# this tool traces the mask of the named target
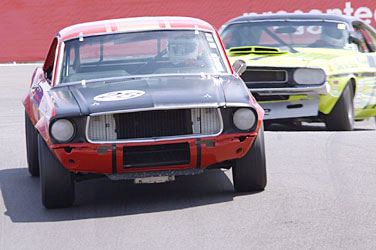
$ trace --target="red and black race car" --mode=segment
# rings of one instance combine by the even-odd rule
[[[61,30],[54,38],[43,67],[35,69],[29,91],[24,99],[28,169],[32,176],[40,176],[43,205],[48,208],[65,207],[73,204],[75,195],[75,181],[103,175],[113,180],[133,179],[138,183],[174,180],[175,176],[198,174],[209,168],[232,168],[235,189],[240,192],[245,191],[263,190],[266,184],[265,153],[262,121],[264,112],[252,96],[239,76],[245,68],[245,63],[240,61],[230,65],[217,32],[211,25],[199,19],[180,17],[145,17],[110,20],[79,24]]]

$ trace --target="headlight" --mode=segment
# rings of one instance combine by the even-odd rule
[[[325,72],[321,69],[317,69],[301,68],[303,69],[299,69],[295,70],[293,77],[296,83],[301,84],[309,85],[312,84],[323,84],[326,78]]]
[[[238,108],[240,109],[236,110],[233,116],[233,121],[236,127],[241,130],[247,130],[251,129],[254,125],[256,121],[256,117],[254,112],[250,109],[244,108]]]
[[[72,122],[66,119],[58,119],[60,120],[56,120],[52,125],[50,129],[50,132],[54,139],[60,142],[66,142],[70,140],[74,136],[75,130],[74,126],[73,126]]]

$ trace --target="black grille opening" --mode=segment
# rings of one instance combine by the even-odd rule
[[[289,99],[289,95],[260,95],[257,93],[252,93],[252,94],[257,101],[272,101],[287,100]]]
[[[246,82],[256,83],[259,82],[275,82],[282,83],[287,82],[287,72],[282,70],[281,71],[275,70],[268,70],[270,71],[262,70],[246,70],[242,75],[243,80]]]
[[[117,139],[147,138],[154,137],[171,136],[175,136],[192,134],[192,128],[191,113],[190,109],[183,109],[181,110],[165,110],[151,111],[137,112],[117,114],[115,115]]]
[[[123,168],[134,168],[151,167],[160,166],[179,165],[190,164],[190,152],[188,143],[178,143],[176,144],[167,144],[159,145],[143,146],[139,146],[123,147]]]

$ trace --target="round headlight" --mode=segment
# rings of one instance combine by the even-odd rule
[[[241,108],[237,110],[236,111],[233,116],[233,121],[236,127],[241,130],[247,130],[251,129],[254,125],[256,121],[256,117],[254,112],[252,110],[245,108]]]
[[[320,84],[324,83],[326,77],[325,72],[321,69],[317,69],[301,68],[303,69],[299,69],[295,70],[293,77],[296,83],[301,84],[309,85],[314,84]]]
[[[72,122],[66,119],[59,119],[52,124],[50,131],[53,138],[60,142],[66,142],[70,140],[74,135],[75,130],[73,125]]]

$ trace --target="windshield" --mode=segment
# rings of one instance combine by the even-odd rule
[[[226,49],[234,47],[253,46],[276,47],[282,50],[291,51],[295,47],[329,48],[342,49],[350,49],[352,48],[349,43],[349,33],[345,23],[319,21],[263,21],[231,24],[222,32],[221,37],[224,43]]]
[[[155,31],[114,34],[74,39],[75,40],[66,41],[60,82],[62,83],[86,80],[137,75],[160,74],[212,74],[227,73],[226,68],[212,33],[206,32],[175,30],[168,31]]]

